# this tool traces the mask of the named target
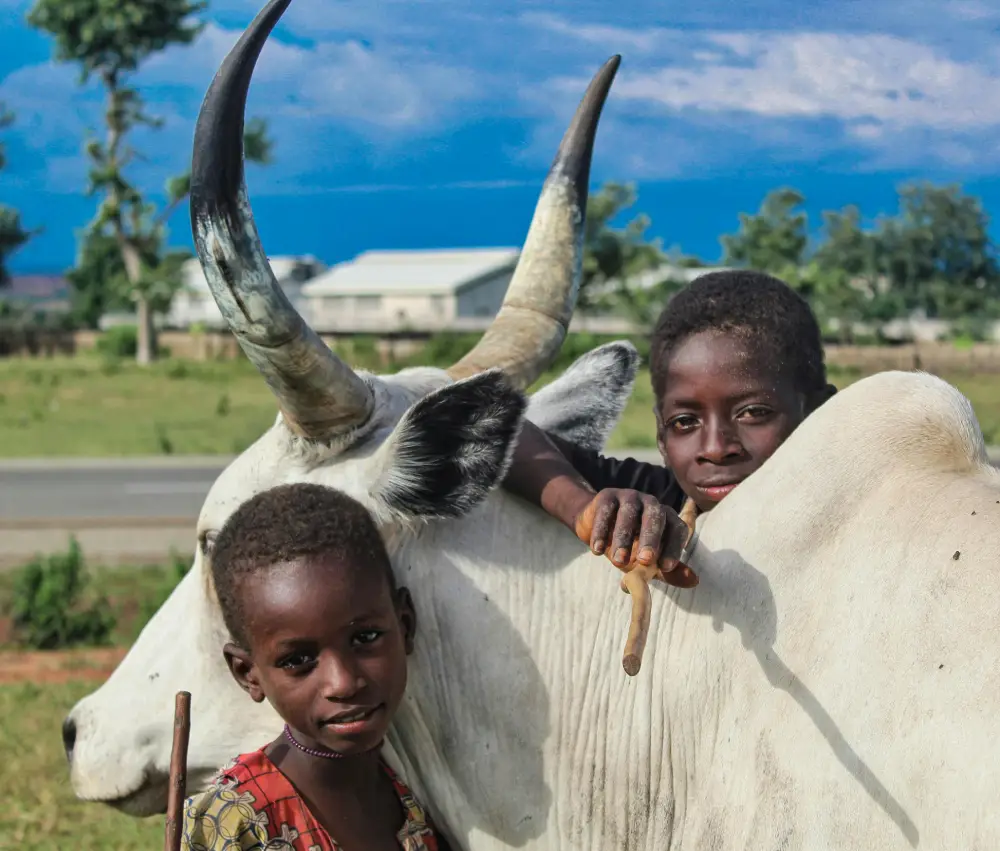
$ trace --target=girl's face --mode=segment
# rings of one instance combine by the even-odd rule
[[[241,591],[249,653],[229,644],[224,652],[236,679],[258,703],[266,697],[303,745],[330,749],[346,756],[368,752],[380,744],[403,697],[407,679],[406,655],[411,652],[416,619],[408,592],[404,588],[393,594],[381,565],[348,565],[332,555],[322,559],[304,559],[278,565],[248,577]]]
[[[730,332],[706,331],[690,336],[674,349],[667,364],[664,394],[657,407],[658,444],[665,463],[673,471],[685,493],[704,511],[708,511],[765,462],[807,415],[805,396],[796,389],[790,371],[767,364],[741,336]]]

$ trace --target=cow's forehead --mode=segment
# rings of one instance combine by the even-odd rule
[[[408,409],[427,394],[453,382],[444,371],[436,368],[417,367],[386,376],[376,376],[359,372],[370,384],[375,394],[375,408],[370,424],[351,447],[307,445],[290,433],[279,415],[271,428],[231,463],[218,477],[209,491],[199,516],[198,535],[199,541],[208,532],[217,531],[238,506],[258,493],[281,484],[307,482],[335,486],[364,503],[367,491],[365,473],[371,455],[387,439]]]

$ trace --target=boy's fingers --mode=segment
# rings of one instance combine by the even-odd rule
[[[654,500],[648,500],[643,506],[641,525],[638,542],[638,548],[637,561],[644,565],[652,564],[657,558],[660,551],[665,523],[666,509]]]
[[[601,494],[595,499],[596,505],[590,543],[591,549],[596,555],[603,555],[612,537],[612,530],[615,525],[618,508],[617,500],[609,495]]]
[[[640,524],[642,517],[642,505],[637,494],[620,501],[615,525],[611,543],[611,559],[617,566],[624,566],[630,563],[633,550],[633,545],[640,532]]]
[[[687,589],[695,587],[699,584],[699,580],[696,574],[685,564],[672,559],[664,563],[661,569],[661,577],[666,584],[676,587]]]

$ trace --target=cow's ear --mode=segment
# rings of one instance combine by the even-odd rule
[[[531,396],[525,417],[543,430],[590,450],[602,451],[608,438],[616,426],[631,396],[641,356],[629,341],[615,341],[589,351],[572,363],[563,374]]]
[[[431,393],[411,407],[377,454],[377,472],[371,496],[380,509],[407,520],[456,518],[462,516],[484,500],[490,491],[500,484],[508,469],[526,406],[526,397],[507,383],[500,370],[490,370]]]

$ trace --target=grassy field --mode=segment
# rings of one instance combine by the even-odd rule
[[[0,457],[89,457],[182,454],[239,454],[273,423],[276,411],[273,398],[258,374],[245,360],[222,362],[164,361],[144,370],[128,362],[108,362],[94,356],[45,360],[0,359]],[[655,446],[651,391],[647,372],[640,373],[635,392],[609,444],[611,448]],[[972,400],[988,443],[1000,443],[1000,375],[957,375],[944,375]],[[831,379],[841,388],[857,379],[862,373],[831,370]]]
[[[27,653],[0,646],[0,748],[5,757],[0,779],[0,795],[5,803],[0,809],[0,847],[28,851],[137,851],[162,847],[163,818],[135,820],[103,806],[78,802],[71,790],[60,737],[62,719],[75,702],[98,686],[178,578],[173,566],[98,570],[91,572],[91,593],[107,594],[119,622],[113,638],[119,649]],[[0,612],[7,609],[11,586],[10,574],[0,574]],[[163,707],[168,717],[173,707]]]
[[[59,683],[24,682],[0,686],[0,740],[4,755],[4,768],[0,775],[0,793],[5,803],[0,810],[0,847],[28,851],[144,851],[162,847],[163,821],[159,818],[135,820],[100,805],[80,802],[74,797],[68,781],[68,772],[60,740],[60,725],[65,714],[75,702],[94,688],[96,684],[81,678]]]

